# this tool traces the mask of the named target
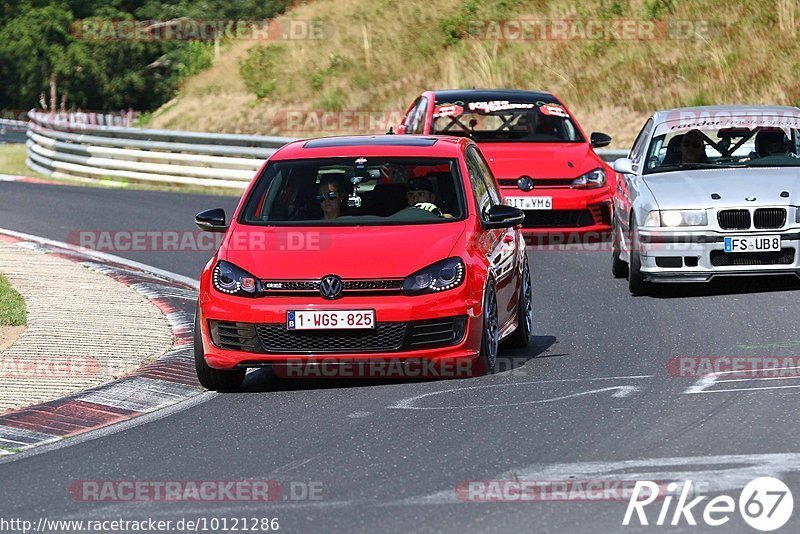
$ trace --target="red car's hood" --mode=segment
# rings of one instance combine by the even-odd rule
[[[518,178],[524,174],[534,178],[575,178],[602,165],[601,160],[592,150],[588,143],[543,143],[523,142],[507,143],[485,142],[478,145],[486,158],[496,178],[501,179]]]
[[[466,227],[466,221],[425,225],[340,227],[263,227],[236,225],[226,236],[218,258],[231,262],[262,279],[317,279],[328,274],[336,274],[346,279],[357,278],[375,279],[404,277],[434,262],[447,258]]]

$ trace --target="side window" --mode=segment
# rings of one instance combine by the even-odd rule
[[[423,133],[428,105],[427,98],[423,97],[420,97],[415,105],[410,112],[406,126],[406,133],[411,134],[419,134]]]
[[[466,156],[466,162],[469,173],[469,177],[479,211],[478,215],[481,220],[486,220],[486,213],[493,204],[491,195],[488,188],[482,172],[473,154],[473,150],[468,150]]]
[[[637,163],[641,161],[645,151],[647,142],[651,134],[653,125],[653,119],[650,118],[638,135],[629,154],[630,159]]]
[[[502,197],[494,176],[488,164],[480,151],[474,148],[470,151],[475,159],[484,181],[486,184],[493,205],[502,204]]]
[[[421,97],[418,97],[413,103],[410,107],[404,119],[405,133],[409,134],[412,133],[412,128],[414,125],[414,121],[417,109],[420,103]]]

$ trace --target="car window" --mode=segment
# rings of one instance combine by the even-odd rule
[[[445,101],[437,101],[433,111],[432,133],[446,135],[466,136],[478,142],[533,142],[562,143],[583,142],[584,140],[567,110],[559,102],[494,100],[488,101],[482,100],[460,101],[455,102]]]
[[[287,226],[332,225],[347,226],[440,223],[463,219],[466,215],[465,194],[457,160],[438,158],[406,158],[390,157],[354,158],[312,159],[270,162],[260,176],[247,200],[240,220],[242,224]]]
[[[497,183],[491,170],[483,155],[478,148],[471,147],[470,152],[475,160],[479,171],[487,187],[493,205],[502,204],[502,197],[498,187]]]
[[[487,213],[489,209],[494,203],[490,189],[484,177],[481,169],[471,149],[467,151],[466,162],[469,174],[470,181],[478,208],[478,215],[483,221],[487,220]]]
[[[428,99],[424,96],[419,98],[416,105],[409,114],[409,117],[407,122],[406,133],[411,134],[420,134],[424,133],[425,121],[426,119]]]
[[[796,153],[797,139],[800,135],[800,118],[761,116],[734,115],[711,122],[674,120],[661,123],[656,127],[648,148],[644,174],[682,170],[691,170],[732,167],[800,167],[800,160]]]
[[[639,133],[629,154],[629,158],[635,162],[639,162],[643,156],[647,142],[652,131],[653,121],[651,117],[645,124],[645,125]]]

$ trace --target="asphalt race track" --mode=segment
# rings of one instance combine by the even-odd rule
[[[699,381],[697,377],[677,377],[669,361],[677,357],[790,356],[800,349],[797,315],[800,284],[790,279],[749,279],[703,286],[670,286],[653,297],[631,297],[625,281],[612,279],[608,251],[533,250],[530,257],[534,281],[536,347],[523,351],[506,351],[505,373],[475,379],[440,381],[285,381],[264,370],[249,374],[243,392],[208,395],[206,401],[163,418],[71,446],[0,463],[0,517],[82,519],[119,518],[278,517],[282,531],[413,532],[511,531],[532,532],[676,532],[668,527],[621,527],[626,501],[513,502],[509,503],[465,502],[454,489],[466,481],[530,479],[558,481],[614,479],[653,480],[694,480],[738,499],[743,484],[761,474],[779,477],[800,497],[800,379]],[[192,230],[195,212],[217,206],[233,212],[235,198],[0,182],[0,227],[63,241],[74,230]],[[69,487],[78,480],[235,480],[271,479],[287,487],[309,482],[322,488],[320,500],[282,500],[272,503],[81,502],[70,497]],[[118,252],[121,256],[195,278],[211,252]],[[679,531],[754,532],[737,513],[723,529],[680,525]],[[797,532],[800,521],[795,516],[783,530]],[[647,513],[654,522],[658,504]]]

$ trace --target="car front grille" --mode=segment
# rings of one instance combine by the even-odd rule
[[[407,337],[404,343],[403,348],[407,350],[412,350],[424,348],[431,348],[451,345],[461,341],[464,335],[466,327],[466,317],[462,316],[436,320],[418,321],[409,323],[409,329]]]
[[[574,227],[589,226],[595,223],[590,211],[586,209],[584,210],[529,210],[525,211],[525,218],[523,222],[523,227],[528,228],[569,227]]]
[[[402,291],[403,279],[345,279],[343,282],[343,296],[358,294],[362,293],[385,292],[391,293]],[[319,294],[320,290],[320,280],[262,280],[262,285],[265,289],[265,295],[280,295],[284,296],[294,294]]]
[[[590,226],[598,224],[610,224],[610,208],[606,205],[592,205],[588,209],[578,210],[525,210],[525,218],[523,222],[523,228],[556,228],[560,227],[569,228],[577,228]]]
[[[402,345],[406,333],[407,323],[378,323],[374,329],[354,330],[330,330],[326,331],[312,330],[288,330],[285,324],[263,324],[256,327],[263,351],[269,353],[357,353],[390,351],[399,349]]]
[[[751,266],[774,265],[789,265],[794,263],[795,252],[795,248],[784,248],[779,251],[767,252],[751,252],[729,253],[719,250],[712,251],[710,255],[711,264],[716,267],[733,266]]]
[[[754,227],[758,229],[775,229],[782,228],[786,222],[787,212],[785,208],[757,208],[754,213]]]
[[[533,179],[534,188],[558,187],[562,188],[566,187],[570,187],[575,179],[573,178],[554,178],[552,179],[540,178],[538,179]],[[498,179],[498,184],[502,187],[518,187],[518,181],[517,177],[512,179]]]
[[[249,352],[258,352],[260,349],[260,344],[257,338],[256,333],[255,325],[248,323],[241,323],[214,321],[209,321],[209,325],[213,344],[218,347],[229,350],[237,350]]]
[[[332,330],[288,330],[285,324],[258,324],[209,321],[213,344],[224,349],[258,353],[362,353],[428,349],[453,345],[462,341],[466,332],[467,316],[407,322],[390,322],[378,323],[374,329]]]
[[[727,230],[742,230],[749,229],[751,225],[751,216],[749,210],[745,209],[735,209],[731,210],[722,210],[718,212],[717,217],[720,228]]]

